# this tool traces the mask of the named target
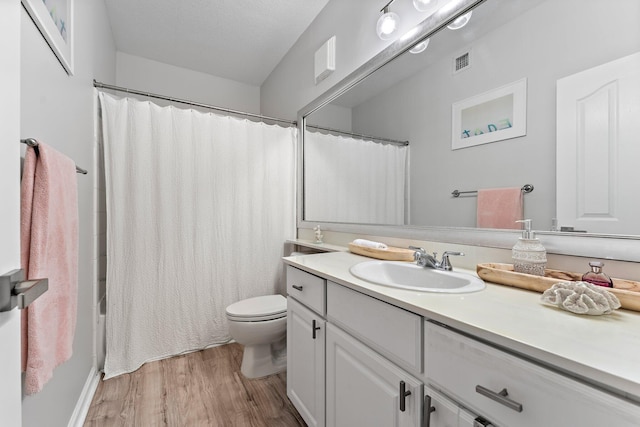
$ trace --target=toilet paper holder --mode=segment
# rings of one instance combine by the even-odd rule
[[[29,280],[24,280],[24,269],[17,269],[0,276],[0,312],[9,311],[16,307],[20,309],[24,309],[48,290],[48,278]]]

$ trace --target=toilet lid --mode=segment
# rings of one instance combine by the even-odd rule
[[[227,315],[234,318],[261,320],[277,318],[286,315],[287,305],[286,299],[281,295],[268,295],[266,296],[254,297],[237,302],[230,305],[226,308]]]

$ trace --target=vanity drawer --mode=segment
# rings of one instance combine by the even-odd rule
[[[319,277],[287,265],[286,273],[287,279],[287,293],[300,302],[323,316],[325,315],[325,308],[326,280]]]
[[[425,322],[425,375],[429,383],[455,398],[464,406],[468,407],[498,426],[509,426],[528,427],[573,425],[578,426],[638,426],[640,422],[640,406],[628,402],[510,354],[486,345],[433,323]],[[507,401],[497,394],[505,389],[508,393]],[[522,405],[519,412],[517,405]]]
[[[327,286],[327,319],[338,326],[400,366],[417,375],[422,372],[422,318],[415,314],[350,289],[335,283],[328,281]]]

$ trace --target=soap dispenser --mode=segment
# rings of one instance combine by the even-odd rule
[[[544,276],[547,261],[546,256],[546,250],[537,238],[535,238],[534,233],[531,229],[531,219],[515,221],[519,223],[524,223],[523,235],[513,247],[512,252],[512,257],[514,264],[514,271],[533,275]]]

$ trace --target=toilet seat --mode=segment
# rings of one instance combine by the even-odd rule
[[[287,311],[287,300],[281,295],[267,295],[246,299],[230,305],[226,308],[226,313],[229,320],[240,322],[252,322],[274,320],[286,317]]]

